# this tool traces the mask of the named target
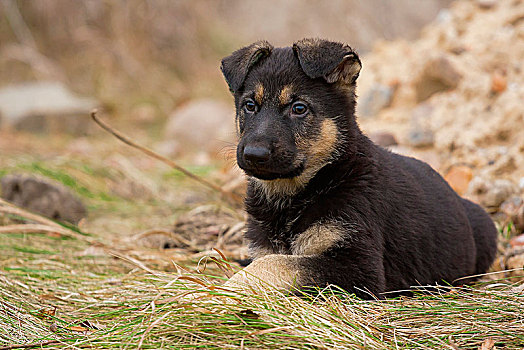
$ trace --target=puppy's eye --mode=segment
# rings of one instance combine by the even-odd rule
[[[308,110],[308,107],[303,103],[299,102],[295,102],[292,106],[292,112],[293,114],[298,116],[302,116],[306,114]]]
[[[256,105],[253,101],[249,100],[245,102],[244,106],[245,110],[251,113],[255,112],[256,110]]]

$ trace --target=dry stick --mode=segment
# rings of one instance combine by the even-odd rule
[[[224,190],[218,186],[191,172],[169,159],[155,152],[150,149],[140,145],[133,141],[128,137],[110,126],[101,120],[96,116],[97,110],[93,110],[91,113],[91,117],[98,125],[124,143],[141,151],[149,156],[161,161],[175,169],[181,172],[188,177],[213,190],[218,192],[226,198],[231,199],[236,203],[242,203],[242,197],[232,192],[229,192]]]
[[[60,341],[56,340],[51,340],[51,341],[36,343],[22,344],[18,344],[0,347],[0,350],[23,349],[41,347],[47,345],[61,343]]]

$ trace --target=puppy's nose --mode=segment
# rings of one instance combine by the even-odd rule
[[[253,146],[246,146],[244,149],[243,154],[245,161],[246,161],[253,164],[257,164],[262,163],[270,159],[270,153],[271,153],[269,149],[265,147]]]

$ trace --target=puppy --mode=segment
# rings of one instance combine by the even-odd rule
[[[493,261],[496,251],[497,231],[489,216],[477,205],[458,196],[435,170],[421,161],[393,153],[374,144],[360,130],[355,117],[355,88],[362,64],[356,52],[344,44],[317,39],[303,39],[291,47],[275,48],[264,40],[240,49],[222,60],[221,69],[234,97],[236,108],[236,124],[238,133],[237,162],[249,178],[245,205],[248,215],[248,228],[245,235],[253,262],[229,281],[228,285],[255,284],[260,280],[282,289],[298,287],[336,285],[363,298],[382,298],[386,291],[404,290],[415,285],[427,285],[442,282],[451,283],[461,277],[484,273]]]

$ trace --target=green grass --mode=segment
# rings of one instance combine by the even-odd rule
[[[28,233],[0,233],[0,346],[36,344],[34,348],[159,349],[359,349],[477,349],[491,339],[499,349],[520,349],[524,347],[524,288],[517,278],[507,278],[465,287],[433,290],[410,297],[380,301],[364,301],[334,287],[312,294],[297,296],[270,290],[254,293],[228,291],[212,287],[221,284],[223,279],[219,269],[209,266],[204,275],[195,271],[198,259],[137,246],[129,237],[150,227],[172,225],[173,213],[181,210],[181,203],[170,203],[177,193],[159,189],[160,195],[148,200],[130,200],[107,194],[106,182],[121,176],[105,169],[73,162],[68,163],[31,161],[24,161],[9,166],[9,171],[20,169],[52,178],[71,188],[90,204],[92,211],[85,227],[61,226],[77,234],[72,237]],[[177,186],[182,180],[176,174],[159,169],[152,177]],[[511,223],[500,229],[501,242],[506,242],[515,232]],[[24,217],[0,214],[0,226],[16,223]],[[187,266],[189,279],[179,278],[178,265]],[[198,168],[199,175],[208,175],[211,168]],[[188,293],[199,298],[189,298]]]
[[[300,296],[292,295],[269,289],[255,293],[217,289],[223,279],[216,268],[209,274],[190,272],[180,279],[178,274],[148,268],[149,273],[127,261],[129,252],[121,252],[124,260],[115,259],[109,254],[81,255],[89,246],[82,236],[57,243],[56,238],[38,234],[5,234],[0,236],[0,242],[6,254],[1,257],[0,284],[0,346],[19,344],[38,344],[39,348],[87,347],[109,349],[135,348],[150,349],[182,349],[187,348],[226,349],[425,349],[446,348],[477,349],[490,338],[498,348],[517,349],[524,347],[524,290],[509,279],[458,288],[423,290],[415,296],[381,301],[363,301],[335,287]]]
[[[94,192],[86,186],[79,183],[79,181],[72,176],[60,169],[54,169],[44,165],[43,163],[37,162],[31,162],[31,163],[19,165],[19,168],[29,172],[39,174],[59,182],[75,191],[78,194],[83,197],[105,201],[111,201],[115,199],[114,197],[106,194],[105,192],[99,191]],[[88,175],[94,175],[94,171],[86,165],[83,165],[80,169]]]
[[[0,321],[6,326],[0,332],[0,344],[43,342],[53,339],[72,346],[116,349],[140,346],[145,349],[165,348],[170,349],[196,348],[217,349],[261,348],[266,349],[344,349],[351,348],[384,349],[444,348],[454,346],[464,349],[476,349],[490,336],[497,346],[506,349],[518,349],[524,346],[523,294],[510,291],[511,285],[507,283],[493,287],[456,288],[446,293],[421,294],[416,297],[383,301],[363,301],[338,290],[324,290],[317,296],[291,296],[274,291],[258,294],[234,292],[212,291],[187,281],[174,281],[174,275],[159,272],[155,276],[140,272],[113,275],[123,283],[114,283],[105,276],[90,275],[72,276],[62,271],[49,271],[56,278],[40,275],[24,283],[30,288],[28,292],[4,285],[0,287],[4,308],[13,311],[0,313]],[[202,294],[201,298],[193,301],[184,299],[182,295],[188,291]],[[55,316],[42,317],[44,310],[56,310]],[[53,297],[41,301],[42,290]],[[11,282],[21,277],[16,275],[4,276]],[[51,344],[43,348],[56,348],[64,345]],[[77,293],[77,297],[66,298],[72,293]],[[58,277],[69,280],[63,283]],[[82,327],[79,333],[74,327]]]
[[[209,174],[217,167],[208,165],[203,166],[189,165],[190,166],[185,166],[185,169],[191,172],[196,175],[203,177],[209,176]],[[164,179],[167,179],[172,178],[180,180],[185,179],[185,175],[180,172],[176,170],[168,170],[164,175]]]

